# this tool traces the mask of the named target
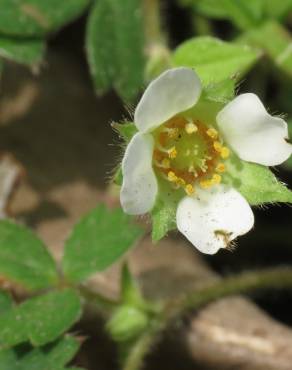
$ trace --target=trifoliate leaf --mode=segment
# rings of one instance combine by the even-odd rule
[[[24,227],[7,220],[2,220],[0,223],[0,275],[9,280],[13,281],[22,285],[26,288],[31,290],[35,290],[49,287],[57,282],[58,276],[55,263],[52,257],[41,240],[29,230]]]
[[[8,36],[27,37],[39,37],[58,30],[63,26],[81,15],[89,4],[89,0],[65,0],[67,1],[53,0],[0,0],[0,33]]]
[[[142,234],[142,229],[133,223],[131,217],[127,215],[119,208],[112,210],[107,209],[104,205],[100,205],[80,220],[74,228],[70,237],[65,244],[65,251],[62,264],[65,275],[68,279],[74,282],[80,282],[84,280],[94,273],[105,269],[119,259],[135,242]]]
[[[237,45],[239,44],[225,42],[215,38],[206,36],[202,36],[191,39],[183,43],[174,51],[173,58],[173,62],[175,66],[187,66],[195,69],[205,86],[209,84],[214,84],[232,78],[237,80],[255,64],[260,55],[258,51],[254,50],[247,46]]]
[[[32,298],[4,313],[0,317],[0,347],[7,347],[19,344],[29,340],[35,346],[43,345],[52,341],[69,329],[80,317],[81,313],[81,304],[78,296],[73,290],[67,289],[62,291],[54,291],[44,295]]]
[[[28,65],[33,65],[38,63],[42,60],[45,50],[45,44],[43,40],[28,39],[26,40],[11,38],[0,36],[0,56],[7,59],[20,63]]]
[[[283,184],[278,180],[268,167],[267,167],[253,163],[242,161],[234,156],[227,161],[226,162],[226,173],[224,177],[224,182],[236,188],[247,200],[252,205],[258,205],[266,203],[283,202],[287,202],[292,203],[292,192]]]

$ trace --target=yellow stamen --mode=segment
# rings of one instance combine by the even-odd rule
[[[174,172],[173,171],[169,171],[167,177],[168,175],[168,180],[171,182],[176,182],[178,178]]]
[[[170,160],[166,158],[164,158],[161,163],[164,168],[169,168],[170,166]]]
[[[221,173],[225,172],[226,168],[224,164],[222,163],[218,163],[218,165],[217,165],[215,170],[220,173]]]
[[[217,185],[215,184],[220,184],[222,177],[221,179],[221,175],[217,174],[214,174],[212,177],[212,184]]]
[[[176,184],[180,186],[184,186],[186,184],[184,179],[182,178],[178,178],[176,182]]]
[[[169,138],[173,138],[172,139],[177,137],[179,132],[178,128],[169,128],[168,130],[168,134]]]
[[[168,151],[169,158],[174,159],[177,157],[177,151],[175,147],[175,146],[170,149]]]
[[[200,186],[204,189],[210,188],[213,184],[212,180],[208,179],[210,180],[201,180],[200,182]]]
[[[230,153],[230,152],[229,148],[225,147],[222,147],[221,152],[220,151],[221,158],[225,159],[229,157]]]
[[[192,134],[196,132],[197,130],[198,132],[198,129],[196,125],[192,122],[188,122],[185,126],[185,130],[187,134]]]
[[[216,151],[220,153],[221,153],[223,147],[221,143],[218,141],[214,141],[213,146]]]
[[[185,186],[185,190],[187,194],[187,195],[191,196],[190,195],[194,194],[195,190],[193,186],[194,185],[188,184]]]
[[[206,132],[208,136],[212,138],[213,139],[217,139],[218,137],[218,132],[217,130],[213,128],[209,128]]]

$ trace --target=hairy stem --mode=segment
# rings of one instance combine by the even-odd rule
[[[119,303],[120,302],[111,300],[103,296],[98,293],[91,290],[84,286],[79,286],[79,291],[82,297],[85,299],[86,303],[92,304],[97,310],[101,315],[106,317],[110,315],[113,309],[117,308],[117,307]]]
[[[144,0],[144,11],[145,27],[145,31],[146,43],[149,49],[154,44],[165,44],[165,36],[162,31],[161,23],[160,10],[160,0]]]
[[[140,370],[142,367],[145,356],[147,355],[151,348],[156,338],[156,334],[158,333],[159,329],[156,328],[155,330],[150,330],[145,333],[140,337],[137,340],[133,345],[129,351],[122,368],[124,370]]]
[[[260,271],[246,272],[239,275],[223,279],[209,286],[196,291],[186,296],[182,299],[176,302],[171,302],[167,305],[165,313],[168,320],[176,316],[180,315],[185,311],[192,309],[198,309],[207,304],[218,299],[232,295],[246,293],[251,293],[258,290],[280,288],[278,289],[287,288],[292,288],[292,268],[284,267],[277,268],[273,268]]]

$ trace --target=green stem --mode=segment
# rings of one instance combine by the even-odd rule
[[[154,46],[153,45],[165,44],[166,42],[164,33],[162,31],[160,13],[160,0],[144,0],[144,9],[145,29],[145,33],[147,48],[150,49]]]
[[[148,331],[141,336],[133,345],[130,350],[122,368],[124,370],[140,370],[143,364],[144,359],[154,342],[159,329],[155,328],[157,329]]]
[[[99,312],[104,316],[109,316],[112,312],[112,311],[118,307],[119,303],[118,301],[114,301],[106,298],[98,293],[91,290],[84,286],[79,286],[79,291],[82,297],[85,299],[86,303],[87,303],[91,304],[96,307]]]
[[[292,288],[292,268],[284,267],[274,268],[259,271],[242,273],[241,275],[223,279],[209,286],[196,291],[188,295],[181,300],[176,302],[169,302],[166,308],[165,313],[168,321],[190,309],[198,309],[209,303],[218,299],[232,295],[246,293],[251,293],[258,290],[274,288]]]

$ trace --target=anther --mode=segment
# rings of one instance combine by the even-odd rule
[[[192,122],[188,122],[185,126],[185,130],[187,134],[192,134],[198,131],[198,129],[196,125]]]
[[[215,171],[221,173],[225,172],[226,167],[225,166],[223,163],[218,163],[218,165],[217,165],[215,170],[217,170]]]
[[[174,172],[173,171],[169,171],[167,175],[168,176],[168,180],[171,182],[175,182],[179,179],[178,178]]]
[[[217,139],[218,137],[218,132],[217,130],[213,128],[209,128],[206,132],[208,136],[212,138],[213,139]]]
[[[184,186],[186,183],[184,179],[182,178],[178,178],[176,182],[176,184],[180,186]]]
[[[214,141],[213,146],[215,150],[219,153],[221,153],[223,147],[221,143],[218,141]]]
[[[172,139],[176,138],[177,137],[179,132],[178,128],[172,128],[164,127],[163,130],[163,132],[167,132],[168,137]]]
[[[221,158],[225,159],[229,157],[230,153],[230,152],[229,148],[225,147],[222,147],[221,152],[220,151]]]
[[[169,158],[171,159],[175,159],[177,156],[177,151],[174,145],[172,148],[171,148],[167,151],[168,153]]]
[[[188,194],[186,195],[192,196],[190,195],[194,194],[195,190],[192,184],[187,184],[185,187],[185,192]]]
[[[200,181],[200,185],[203,189],[207,189],[211,187],[212,187],[213,183],[212,180],[208,179],[210,180],[202,180]]]
[[[217,174],[213,174],[212,178],[211,182],[212,180],[212,184],[217,185],[215,184],[220,184],[221,180],[221,175]]]
[[[169,168],[170,166],[170,160],[166,158],[164,158],[161,163],[163,168]]]

